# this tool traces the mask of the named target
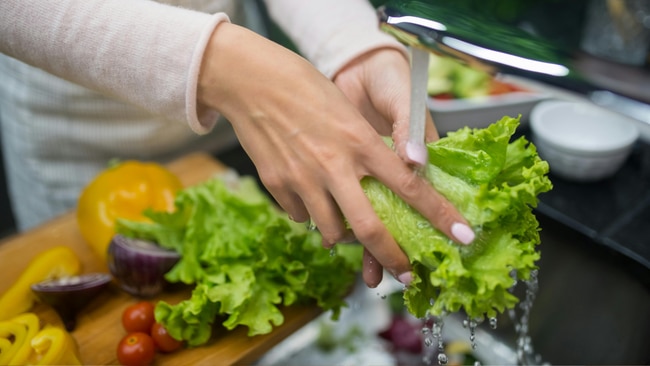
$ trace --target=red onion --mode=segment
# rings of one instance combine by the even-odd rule
[[[72,331],[76,325],[76,317],[79,311],[83,308],[95,297],[107,287],[112,279],[110,275],[105,273],[93,273],[76,276],[58,278],[37,283],[31,286],[32,290],[42,302],[53,307],[60,317],[68,331]]]
[[[109,244],[107,257],[109,269],[123,290],[135,296],[142,297],[151,297],[161,292],[167,284],[164,275],[180,260],[180,256],[177,252],[163,248],[151,241],[125,237],[116,233]]]

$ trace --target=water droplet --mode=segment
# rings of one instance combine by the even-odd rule
[[[441,332],[440,325],[438,323],[434,323],[432,327],[432,332],[434,337],[438,337],[439,336]]]
[[[476,329],[478,325],[477,321],[473,319],[467,319],[466,322],[468,323],[468,327],[470,332],[469,340],[470,339],[472,349],[476,349],[475,334]]]
[[[421,333],[425,335],[430,333],[431,331],[428,327],[424,327],[421,329]]]
[[[337,252],[336,254],[336,249],[333,247],[332,247],[329,252],[329,255],[332,257],[336,256]]]
[[[429,337],[425,337],[424,342],[425,346],[427,347],[431,347],[433,344],[434,343],[433,338]]]
[[[481,366],[481,363],[479,361],[475,361],[474,364],[474,366]]]
[[[491,328],[493,329],[497,329],[497,319],[496,317],[493,317],[489,318],[489,323]]]
[[[444,353],[439,353],[438,356],[438,363],[441,365],[446,365],[448,361],[448,358],[446,354]]]

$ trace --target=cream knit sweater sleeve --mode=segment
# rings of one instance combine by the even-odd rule
[[[173,120],[186,121],[196,133],[206,133],[215,125],[219,114],[210,109],[197,116],[196,99],[197,85],[202,56],[209,39],[218,23],[230,20],[225,13],[208,14],[162,4],[147,0],[69,0],[44,1],[2,0],[0,4],[0,52],[60,77],[141,107],[150,112]],[[404,49],[398,42],[378,29],[375,11],[367,0],[265,0],[271,16],[296,42],[302,54],[327,76],[331,77],[348,62],[363,53],[376,48],[389,47]]]
[[[379,22],[377,14],[369,0],[265,0],[268,11],[274,20],[296,44],[302,54],[330,79],[343,67],[349,62],[362,54],[371,50],[385,47],[397,49],[406,54],[406,48],[390,36],[379,29]]]
[[[210,130],[216,122],[218,115],[216,111],[207,111],[198,117],[196,105],[197,81],[204,49],[215,27],[221,22],[230,20],[226,14],[220,13],[213,15],[161,4],[146,0],[67,0],[45,1],[1,0],[0,5],[0,52],[68,80],[141,107],[154,114],[161,115],[173,120],[186,121],[195,132],[204,133]]]

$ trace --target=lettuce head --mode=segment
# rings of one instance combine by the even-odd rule
[[[547,176],[549,165],[538,156],[535,146],[523,137],[510,141],[520,123],[518,118],[505,117],[483,129],[462,128],[433,143],[428,143],[429,163],[425,170],[426,177],[436,189],[455,205],[477,233],[475,241],[467,246],[456,243],[434,227],[422,216],[376,179],[367,177],[362,180],[363,187],[377,213],[411,261],[414,279],[403,295],[408,311],[419,317],[462,311],[472,318],[490,317],[513,307],[519,299],[508,290],[514,286],[514,278],[527,280],[541,255],[537,246],[540,242],[538,222],[533,212],[538,202],[538,194],[551,190],[552,184]]]
[[[189,346],[198,346],[210,341],[215,323],[221,322],[225,329],[231,330],[239,326],[247,327],[249,336],[269,333],[284,322],[283,308],[290,305],[309,303],[331,312],[335,320],[346,303],[344,299],[354,283],[362,262],[362,246],[337,246],[333,252],[323,248],[320,234],[290,220],[287,215],[279,210],[263,192],[252,177],[240,177],[233,185],[217,177],[180,191],[176,196],[174,213],[147,210],[148,223],[120,219],[117,223],[117,231],[126,236],[151,240],[166,248],[181,253],[181,260],[164,276],[170,283],[183,283],[194,287],[189,298],[175,304],[159,301],[155,310],[156,320],[164,325],[174,338],[185,340]]]

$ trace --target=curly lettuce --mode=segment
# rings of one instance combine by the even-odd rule
[[[434,187],[459,209],[478,235],[470,246],[459,245],[431,225],[427,220],[381,183],[370,177],[364,178],[362,185],[376,212],[410,259],[413,268],[414,280],[404,293],[404,300],[408,310],[415,316],[438,315],[462,310],[473,318],[491,317],[513,307],[520,300],[508,290],[514,285],[513,274],[519,279],[528,279],[541,255],[537,247],[540,242],[538,222],[532,211],[538,204],[538,194],[551,190],[552,184],[547,176],[550,166],[538,156],[535,146],[522,137],[510,142],[519,124],[519,118],[505,117],[484,129],[462,128],[428,145],[429,161],[425,174]]]
[[[338,317],[341,307],[345,306],[344,297],[353,285],[361,264],[361,246],[338,246],[335,253],[323,248],[320,234],[292,221],[271,202],[251,177],[242,177],[235,186],[230,186],[220,179],[212,179],[179,192],[175,200],[176,210],[172,213],[147,211],[145,215],[152,220],[147,223],[118,220],[117,231],[125,235],[154,241],[163,247],[174,250],[181,254],[181,260],[165,275],[168,282],[195,285],[190,298],[173,305],[162,301],[157,304],[155,311],[156,319],[163,324],[174,338],[186,340],[189,346],[202,345],[210,339],[214,322],[219,321],[229,330],[239,326],[247,326],[249,336],[268,333],[285,321],[280,307],[310,301],[324,310],[331,310],[334,320]]]

